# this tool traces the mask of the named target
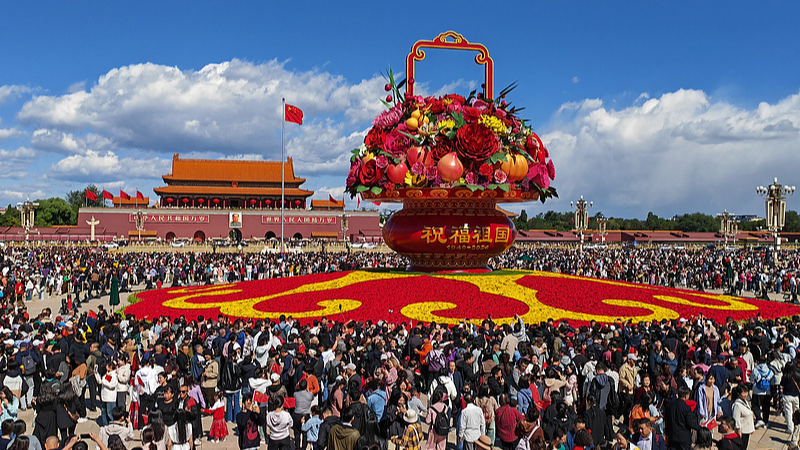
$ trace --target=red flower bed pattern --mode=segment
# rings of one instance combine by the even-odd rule
[[[482,275],[452,274],[420,274],[378,271],[353,271],[220,285],[154,290],[137,294],[138,302],[127,307],[126,313],[142,318],[183,315],[190,320],[200,316],[216,318],[219,314],[245,318],[276,319],[283,313],[305,323],[324,316],[336,321],[357,320],[404,322],[413,321],[457,323],[465,318],[481,320],[490,316],[498,323],[510,322],[516,313],[529,324],[551,319],[567,319],[578,325],[590,321],[611,322],[618,318],[640,321],[686,318],[702,314],[720,321],[729,316],[738,321],[760,314],[764,319],[800,314],[800,306],[702,293],[692,291],[539,272],[502,272]]]

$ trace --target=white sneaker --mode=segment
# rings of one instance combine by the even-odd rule
[[[762,421],[760,420],[755,424],[755,428],[758,429],[764,427],[765,427],[766,424]]]
[[[77,422],[80,423],[86,423],[88,420],[88,418],[84,417],[80,417],[82,418],[79,418]]]

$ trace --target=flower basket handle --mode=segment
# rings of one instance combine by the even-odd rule
[[[494,75],[493,59],[488,55],[488,50],[484,45],[475,43],[470,43],[461,35],[453,31],[447,31],[439,35],[431,41],[423,40],[417,41],[412,47],[412,51],[408,54],[406,62],[407,84],[407,92],[413,95],[415,83],[415,62],[425,59],[425,52],[421,49],[428,48],[477,51],[479,53],[475,57],[476,64],[485,66],[484,98],[493,99]]]

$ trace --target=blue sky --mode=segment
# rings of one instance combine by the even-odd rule
[[[480,2],[409,4],[374,2],[78,2],[5,2],[0,5],[0,162],[0,205],[27,198],[57,196],[91,182],[111,190],[140,190],[151,197],[175,151],[186,157],[280,158],[280,97],[304,110],[307,124],[287,127],[287,150],[318,199],[342,194],[349,150],[359,144],[384,95],[382,74],[389,66],[401,73],[411,44],[451,29],[487,46],[495,62],[496,90],[516,80],[520,86],[510,97],[547,143],[558,169],[555,183],[562,197],[551,204],[522,206],[532,213],[548,209],[565,210],[579,194],[595,201],[595,209],[613,215],[644,217],[649,210],[663,216],[692,211],[761,213],[762,205],[753,188],[777,176],[781,182],[800,185],[800,31],[796,26],[800,4],[793,2],[537,2],[486,3]],[[481,82],[481,72],[466,53],[433,52],[418,67],[419,81],[429,93],[450,90],[465,93]]]

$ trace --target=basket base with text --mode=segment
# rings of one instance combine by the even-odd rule
[[[338,321],[387,321],[395,323],[417,321],[456,324],[465,319],[476,321],[491,317],[496,323],[510,323],[517,314],[527,323],[565,319],[575,324],[583,324],[592,320],[608,323],[617,319],[639,321],[686,318],[702,315],[709,318],[742,320],[760,315],[765,319],[800,314],[800,306],[684,290],[542,272],[520,271],[501,271],[485,274],[427,274],[385,270],[360,270],[217,285],[170,288],[140,292],[125,312],[139,318],[172,317],[185,316],[189,321],[200,317],[215,318],[220,314],[236,318],[277,319],[282,315],[291,316],[303,324],[322,317]]]

